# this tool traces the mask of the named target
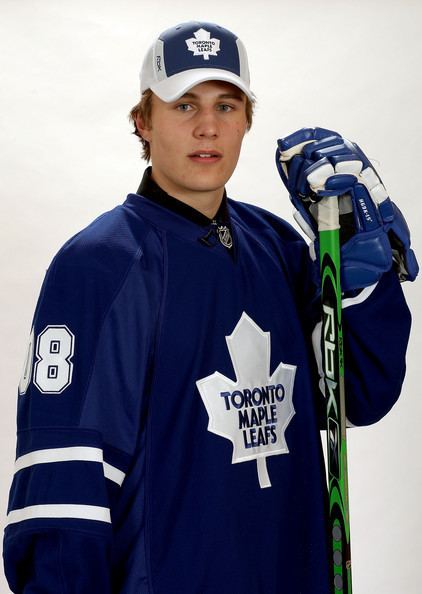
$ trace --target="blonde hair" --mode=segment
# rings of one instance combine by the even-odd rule
[[[146,127],[151,126],[152,103],[153,92],[148,88],[142,95],[140,100],[131,110],[128,116],[129,120],[134,124],[134,130],[132,133],[138,137],[142,145],[142,158],[148,162],[151,156],[149,142],[142,137],[139,132],[136,125],[136,118],[141,117]],[[245,109],[247,121],[247,131],[251,129],[255,105],[255,102],[250,100],[246,95],[246,100]]]

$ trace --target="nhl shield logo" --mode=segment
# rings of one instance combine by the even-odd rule
[[[220,241],[225,247],[230,248],[232,247],[233,243],[231,235],[230,230],[227,226],[219,226],[217,230],[217,231]]]

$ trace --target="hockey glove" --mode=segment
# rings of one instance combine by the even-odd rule
[[[304,128],[277,141],[276,160],[278,171],[290,195],[291,200],[296,209],[294,216],[299,225],[312,241],[311,254],[314,259],[318,258],[317,202],[324,196],[339,196],[342,291],[349,291],[366,287],[378,281],[382,274],[394,265],[401,281],[415,279],[419,269],[414,253],[410,246],[410,233],[402,213],[390,199],[383,184],[372,165],[357,144],[343,138],[336,132],[321,128]]]

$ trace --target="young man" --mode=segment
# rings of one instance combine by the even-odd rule
[[[19,388],[17,461],[9,503],[4,552],[6,574],[12,592],[86,594],[326,594],[330,591],[325,474],[319,432],[323,424],[323,398],[318,389],[318,370],[312,350],[312,333],[319,320],[317,274],[304,241],[288,224],[264,210],[229,199],[224,188],[237,163],[243,138],[250,125],[254,98],[250,89],[246,54],[239,38],[216,24],[189,22],[163,32],[144,60],[141,81],[142,101],[131,112],[145,152],[152,159],[138,190],[113,210],[104,214],[65,244],[48,269],[35,314],[27,362]],[[399,396],[403,378],[410,318],[393,264],[387,230],[402,241],[394,246],[394,260],[401,263],[400,274],[412,279],[417,271],[397,210],[386,227],[347,230],[344,277],[349,295],[344,314],[348,419],[356,425],[373,423],[386,414]],[[314,223],[296,164],[308,167],[313,157],[302,148],[333,136],[317,129],[300,133],[291,164],[282,169],[294,200],[298,201],[308,230]],[[363,254],[365,245],[391,255],[384,264]],[[334,182],[319,179],[323,191]],[[343,155],[355,147],[344,141]]]

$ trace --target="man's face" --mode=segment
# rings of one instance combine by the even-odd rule
[[[152,113],[150,127],[145,128],[141,119],[137,120],[138,129],[142,135],[150,144],[153,177],[166,192],[178,198],[201,196],[196,193],[221,191],[236,167],[243,138],[247,128],[247,122],[245,110],[246,97],[235,85],[219,81],[208,81],[197,85],[177,101],[169,103],[164,102],[153,94]]]

